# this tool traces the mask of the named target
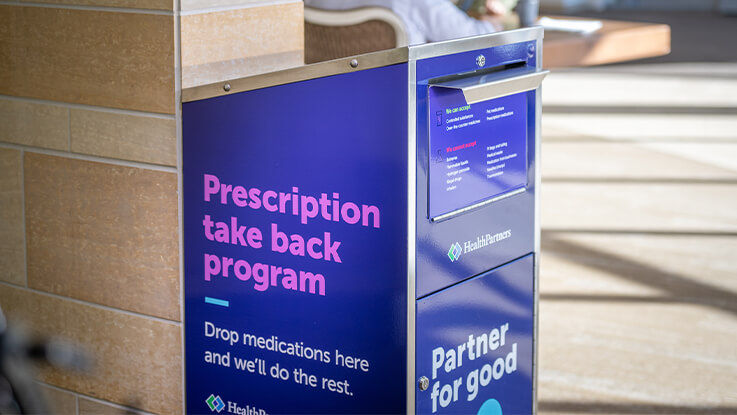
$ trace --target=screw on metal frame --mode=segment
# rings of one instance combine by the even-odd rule
[[[429,380],[426,376],[422,376],[418,381],[418,388],[422,391],[424,391],[428,389],[429,385]]]

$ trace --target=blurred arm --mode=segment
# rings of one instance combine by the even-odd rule
[[[414,3],[410,13],[410,19],[424,35],[427,41],[434,42],[495,32],[497,30],[492,23],[471,18],[457,7],[450,0],[410,0]]]

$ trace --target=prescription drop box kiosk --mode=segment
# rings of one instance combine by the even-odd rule
[[[535,412],[537,276],[539,244],[539,135],[542,29],[532,28],[439,43],[406,47],[183,90],[183,208],[185,303],[186,413],[276,414],[281,413],[396,413],[530,414]]]

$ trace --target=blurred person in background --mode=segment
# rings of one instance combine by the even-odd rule
[[[510,28],[515,24],[511,11],[515,6],[518,0],[460,0],[458,6],[450,0],[305,0],[305,5],[313,8],[331,10],[344,10],[365,7],[382,7],[390,9],[402,19],[407,31],[409,44],[417,44],[447,40],[490,33]]]

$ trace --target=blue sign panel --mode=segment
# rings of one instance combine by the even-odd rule
[[[290,413],[398,413],[405,410],[406,393],[407,157],[407,64],[400,64],[245,92],[183,104],[183,197],[187,412],[255,414]]]
[[[525,187],[527,183],[527,95],[522,93],[468,105],[461,90],[430,86],[429,105],[431,123],[429,128],[431,157],[430,170],[429,212],[432,218],[510,191]]]
[[[534,326],[533,255],[529,255],[504,266],[426,297],[417,302],[417,332],[416,373],[429,379],[429,389],[415,393],[417,413],[430,414],[526,415],[532,413],[533,338]]]
[[[530,91],[472,105],[475,117],[494,117],[511,111],[493,111],[501,107],[513,108],[514,114],[489,120],[484,128],[481,123],[456,129],[458,141],[452,147],[475,141],[478,145],[458,151],[477,151],[472,156],[437,163],[437,149],[431,141],[437,136],[431,130],[439,128],[435,100],[429,96],[441,88],[431,86],[435,80],[459,74],[475,74],[477,70],[486,71],[490,68],[509,66],[517,70],[494,72],[498,75],[535,69],[537,61],[535,41],[511,44],[418,60],[416,93],[417,101],[417,215],[416,298],[420,298],[534,251],[535,164],[536,106],[537,91]],[[465,189],[460,187],[447,192],[443,186],[446,180],[432,175],[454,171],[456,167],[447,168],[460,160],[469,160],[470,170],[473,163],[483,169],[478,180]],[[513,190],[521,185],[521,193],[466,212],[447,220],[431,221],[437,215],[487,198],[505,190]],[[448,98],[456,101],[438,108],[451,108],[451,115],[465,113],[461,109],[465,104],[460,91],[448,93]],[[507,142],[507,149],[514,145],[515,150],[504,150],[498,157],[518,154],[511,159],[494,161],[498,156],[487,156],[486,147]],[[503,175],[487,178],[485,169],[493,166],[497,167],[505,163]],[[476,58],[482,54],[485,58],[485,66],[479,69]],[[504,130],[510,139],[505,141],[497,132]],[[470,171],[457,173],[467,175],[463,180],[474,178]],[[484,132],[484,137],[471,133],[473,128]],[[448,200],[437,199],[438,193],[445,193]],[[509,181],[502,181],[503,176],[514,178]],[[463,124],[469,119],[452,122]],[[489,153],[502,152],[501,147]],[[441,134],[440,140],[447,138]]]

